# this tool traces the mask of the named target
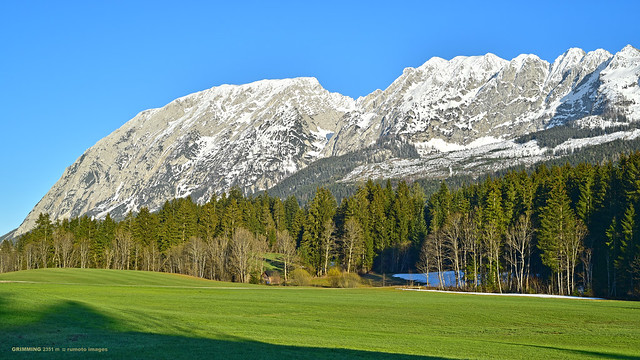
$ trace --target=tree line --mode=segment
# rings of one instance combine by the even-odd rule
[[[638,298],[640,293],[640,218],[635,209],[640,205],[640,151],[627,156],[621,155],[616,163],[609,162],[598,165],[583,163],[576,166],[538,166],[532,173],[512,171],[499,178],[487,178],[483,183],[465,186],[451,192],[445,184],[427,201],[426,210],[429,233],[423,242],[417,267],[421,272],[454,270],[456,287],[486,291],[539,292],[561,294],[575,294],[579,292],[607,297]]]
[[[0,247],[0,271],[54,267],[107,268],[173,272],[219,280],[246,282],[259,282],[268,253],[277,253],[285,282],[293,269],[302,268],[316,276],[326,276],[333,267],[351,273],[438,272],[443,287],[442,273],[454,271],[455,287],[468,290],[534,292],[565,294],[583,293],[609,297],[638,297],[640,293],[640,218],[635,209],[640,205],[640,152],[598,165],[582,164],[549,167],[542,165],[530,171],[510,171],[502,176],[450,189],[445,182],[428,197],[418,182],[399,181],[395,186],[388,180],[385,185],[368,181],[338,203],[331,191],[321,186],[303,207],[293,195],[283,200],[265,193],[250,198],[236,188],[202,205],[194,204],[189,197],[168,201],[155,213],[145,207],[117,222],[108,215],[101,221],[85,216],[53,222],[47,214],[41,214],[34,229],[13,242],[4,241]]]

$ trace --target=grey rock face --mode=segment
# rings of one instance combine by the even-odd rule
[[[354,110],[355,102],[350,98],[324,90],[314,77],[280,80],[266,80],[240,86],[224,85],[180,98],[162,108],[144,111],[89,149],[65,171],[61,178],[37,205],[21,226],[19,232],[30,229],[39,213],[48,211],[53,219],[86,215],[100,217],[110,213],[115,218],[121,218],[129,211],[136,211],[143,205],[154,211],[167,199],[190,195],[196,202],[205,203],[213,195],[237,186],[246,191],[266,189],[316,159],[328,141],[327,135],[340,129],[343,113]]]
[[[504,142],[501,161],[513,154],[531,153],[539,158],[544,151],[530,144],[528,148],[516,149],[510,140],[527,133],[573,121],[591,127],[594,122],[606,127],[606,114],[623,114],[628,121],[640,121],[640,51],[629,45],[615,55],[599,50],[586,53],[580,49],[570,49],[550,64],[534,55],[521,55],[508,61],[491,54],[450,59],[433,58],[418,68],[409,68],[384,91],[378,90],[357,100],[327,91],[313,78],[266,80],[240,86],[224,85],[180,98],[162,108],[144,111],[89,149],[67,169],[61,178],[35,207],[18,230],[18,235],[29,230],[40,212],[49,212],[53,219],[83,215],[101,217],[110,212],[115,219],[145,206],[155,211],[166,199],[189,196],[200,204],[235,185],[248,192],[269,188],[317,159],[357,151],[391,135],[411,144],[421,151],[423,159],[407,161],[406,170],[399,169],[403,163],[397,161],[391,166],[362,167],[351,179],[372,175],[370,168],[384,169],[375,176],[414,174],[422,176],[453,171],[448,159],[465,159],[467,148],[482,149],[485,144]],[[473,151],[474,161],[466,159],[466,170],[482,156],[482,151]],[[428,170],[436,161],[444,164],[436,171]],[[455,151],[445,157],[432,154]],[[488,151],[496,153],[495,146],[487,146]],[[499,161],[491,158],[491,167]]]

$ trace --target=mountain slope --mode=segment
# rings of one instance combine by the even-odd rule
[[[89,149],[71,166],[65,171],[61,178],[37,205],[19,229],[18,234],[31,227],[40,212],[49,212],[53,219],[85,215],[101,217],[110,212],[115,219],[145,206],[154,211],[167,199],[191,195],[194,200],[202,203],[207,201],[215,194],[235,186],[251,191],[269,187],[316,159],[333,132],[340,128],[342,115],[354,108],[354,101],[350,98],[324,90],[314,77],[279,80],[267,80],[239,86],[224,85],[180,98],[162,108],[144,111]]]
[[[115,219],[144,206],[154,210],[169,198],[189,196],[200,204],[235,185],[248,192],[268,189],[319,159],[366,151],[366,156],[356,156],[340,173],[349,172],[335,181],[352,182],[369,178],[447,176],[456,173],[480,173],[518,164],[527,165],[589,143],[604,143],[622,138],[634,139],[639,135],[635,127],[618,127],[640,120],[640,51],[628,45],[614,56],[603,49],[586,53],[580,49],[570,49],[550,64],[534,55],[521,55],[509,61],[491,54],[450,59],[433,58],[418,68],[407,68],[385,91],[379,90],[357,100],[327,91],[313,78],[266,80],[244,85],[224,85],[180,98],[162,108],[144,111],[89,149],[78,159],[35,207],[18,230],[18,235],[30,229],[40,212],[48,212],[54,219],[83,215],[102,217],[110,212]],[[566,140],[557,150],[539,144],[534,140],[522,142],[522,136],[559,125],[570,125],[572,129],[616,127],[619,131],[582,141]],[[377,144],[387,144],[391,141],[413,150],[393,151]]]

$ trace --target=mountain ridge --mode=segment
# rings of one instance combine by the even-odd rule
[[[83,215],[101,217],[110,212],[116,219],[145,205],[153,211],[169,198],[190,196],[200,204],[235,185],[252,193],[267,189],[319,159],[342,155],[367,148],[386,138],[393,137],[416,148],[421,159],[403,159],[392,156],[371,164],[364,164],[357,174],[349,174],[343,181],[356,181],[373,174],[367,167],[388,168],[380,174],[437,174],[466,166],[458,159],[472,148],[475,155],[494,161],[487,153],[501,152],[519,161],[523,153],[526,164],[540,158],[547,151],[532,143],[516,144],[514,138],[550,127],[576,122],[583,126],[612,126],[612,114],[623,114],[627,122],[640,121],[640,51],[629,45],[614,55],[602,49],[588,52],[573,47],[550,63],[532,54],[520,55],[509,61],[490,53],[479,56],[457,56],[450,60],[433,57],[417,68],[405,68],[400,76],[386,88],[356,99],[326,90],[312,77],[258,81],[241,85],[221,85],[175,99],[163,107],[143,111],[91,147],[71,165],[31,212],[17,231],[18,235],[31,229],[39,212],[49,212],[53,219]],[[406,167],[401,173],[391,170],[399,166]],[[436,170],[431,163],[441,163]]]

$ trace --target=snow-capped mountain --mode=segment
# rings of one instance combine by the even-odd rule
[[[53,219],[85,215],[101,217],[109,213],[115,218],[120,218],[129,211],[136,211],[143,205],[153,210],[159,208],[165,200],[190,195],[194,201],[205,203],[213,195],[237,186],[249,191],[267,188],[318,158],[331,135],[342,126],[340,122],[342,115],[355,109],[355,102],[350,98],[324,90],[314,77],[278,80],[265,80],[239,86],[224,85],[176,99],[162,108],[143,111],[120,128],[89,149],[65,171],[61,178],[35,207],[18,231],[29,229],[40,212],[48,212]]]
[[[534,55],[521,55],[508,62],[492,54],[483,56],[457,57],[449,61],[434,57],[420,67],[405,69],[402,75],[384,91],[378,91],[357,100],[357,110],[348,114],[347,125],[336,134],[327,148],[333,156],[357,149],[362,144],[371,144],[380,136],[401,135],[421,149],[441,149],[447,144],[454,149],[479,141],[488,142],[511,139],[529,132],[594,115],[602,115],[609,111],[624,111],[632,121],[640,119],[638,79],[640,57],[638,49],[628,46],[614,56],[602,49],[586,53],[580,49],[570,49],[550,64]]]
[[[378,90],[357,100],[324,90],[315,78],[266,80],[244,85],[223,85],[177,99],[162,108],[144,111],[89,149],[65,171],[61,178],[35,207],[18,230],[18,234],[30,230],[40,212],[48,212],[54,219],[83,215],[102,217],[110,212],[116,219],[145,205],[152,210],[159,208],[165,200],[190,195],[195,202],[204,203],[214,195],[237,185],[248,192],[267,189],[318,159],[358,151],[391,137],[413,145],[422,156],[418,159],[386,159],[379,163],[362,164],[341,181],[355,181],[369,177],[446,175],[453,172],[488,170],[506,163],[539,161],[550,151],[534,142],[518,143],[515,139],[528,133],[567,123],[585,127],[621,125],[611,119],[622,116],[625,122],[640,122],[640,51],[629,45],[614,55],[602,49],[586,53],[580,49],[570,49],[551,63],[532,55],[521,55],[509,61],[493,55],[458,57],[448,60],[434,57],[418,68],[408,68],[384,91]],[[609,138],[631,138],[640,135],[631,130],[617,134],[609,134]],[[585,145],[575,141],[564,148]],[[593,143],[611,141],[606,136]]]

